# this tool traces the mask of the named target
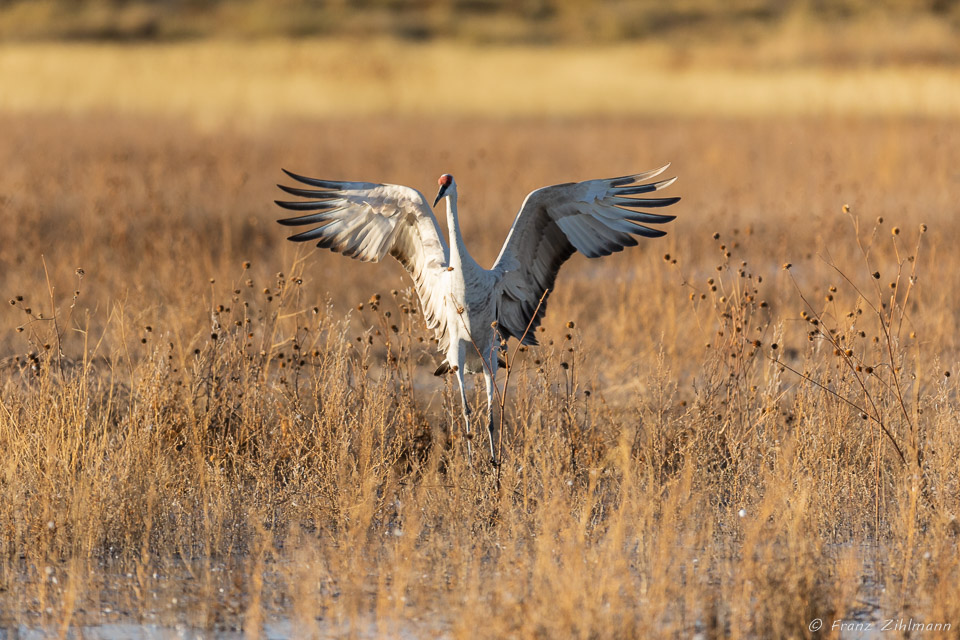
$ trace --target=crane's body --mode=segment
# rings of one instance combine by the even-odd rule
[[[464,373],[483,373],[488,407],[487,423],[491,455],[495,463],[493,412],[494,387],[499,360],[499,340],[495,327],[497,315],[496,289],[499,279],[496,272],[482,268],[470,255],[465,246],[460,232],[456,196],[456,187],[451,178],[453,197],[447,196],[447,220],[450,239],[450,255],[447,268],[442,274],[441,287],[445,299],[444,312],[448,319],[447,325],[449,334],[444,360],[437,372],[452,370],[457,378],[466,430],[470,434],[470,410],[464,383]]]
[[[502,342],[512,337],[534,346],[537,342],[534,332],[545,312],[545,302],[561,265],[577,250],[593,259],[638,244],[633,235],[660,237],[664,232],[644,225],[669,222],[675,216],[653,214],[633,209],[670,206],[680,198],[629,198],[668,187],[675,179],[638,184],[663,172],[666,168],[619,178],[563,184],[538,189],[527,196],[492,269],[482,268],[469,254],[462,238],[457,207],[457,185],[448,173],[439,178],[440,189],[434,204],[446,199],[449,245],[443,242],[437,220],[422,193],[408,187],[370,183],[317,180],[286,172],[290,177],[320,190],[279,186],[285,192],[312,200],[276,203],[290,210],[317,212],[277,221],[286,225],[322,225],[289,238],[295,241],[319,240],[317,245],[365,261],[378,261],[389,254],[398,259],[412,277],[428,327],[434,331],[443,360],[436,373],[453,372],[457,377],[466,432],[470,434],[470,408],[466,397],[464,373],[483,373],[487,398],[487,423],[491,455],[495,463],[493,416],[494,389]]]

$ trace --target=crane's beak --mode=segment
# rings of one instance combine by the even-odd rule
[[[449,185],[442,185],[439,190],[433,205],[435,207],[444,196],[446,192]]]

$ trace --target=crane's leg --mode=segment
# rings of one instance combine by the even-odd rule
[[[493,410],[494,388],[498,364],[497,355],[494,351],[491,356],[487,360],[487,367],[485,367],[483,373],[485,381],[487,400],[488,433],[492,463],[495,466],[499,463],[496,452],[494,438],[494,414]]]
[[[465,390],[464,375],[466,348],[465,342],[460,341],[457,354],[457,362],[455,374],[459,385],[467,442],[468,460],[472,460],[471,427],[470,424],[470,417],[471,411],[467,399]]]

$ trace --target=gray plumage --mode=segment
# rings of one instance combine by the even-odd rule
[[[459,226],[456,183],[448,173],[441,176],[437,201],[446,198],[450,244],[444,242],[430,204],[418,190],[398,185],[319,180],[284,171],[292,178],[317,189],[305,189],[277,185],[285,192],[308,200],[275,201],[280,207],[309,214],[277,221],[288,226],[321,225],[288,238],[294,241],[316,241],[318,246],[367,262],[376,262],[388,255],[395,257],[412,277],[428,328],[433,330],[445,359],[438,372],[453,371],[458,378],[466,430],[470,432],[470,411],[464,388],[463,372],[483,372],[486,384],[491,455],[496,463],[493,430],[493,386],[500,360],[500,340],[514,337],[530,345],[537,344],[535,331],[546,311],[546,301],[562,264],[577,251],[593,259],[637,245],[636,236],[656,238],[666,233],[650,226],[672,221],[674,217],[639,210],[673,205],[679,198],[646,198],[628,197],[654,192],[671,185],[677,178],[643,183],[661,174],[669,165],[656,170],[629,176],[556,185],[535,190],[526,197],[493,267],[487,271],[475,262],[465,248]]]

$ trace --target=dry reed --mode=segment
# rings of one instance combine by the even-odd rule
[[[2,116],[0,195],[7,238],[0,250],[0,286],[12,302],[0,317],[4,363],[0,379],[0,545],[0,625],[51,628],[124,621],[241,630],[255,638],[272,624],[299,636],[601,637],[801,637],[812,620],[898,618],[960,624],[957,467],[956,324],[956,128],[949,122],[672,120],[468,121],[349,119],[328,124],[278,123],[258,134],[202,133],[170,121]],[[468,466],[450,387],[432,377],[434,351],[399,267],[360,265],[325,252],[298,254],[285,241],[269,204],[280,166],[327,176],[384,180],[426,187],[443,170],[458,175],[466,238],[480,262],[489,264],[524,193],[542,184],[640,169],[672,159],[684,200],[667,238],[598,262],[575,259],[562,271],[538,348],[520,351],[509,393],[501,483],[485,465]],[[408,154],[384,153],[384,139],[411,144]]]

